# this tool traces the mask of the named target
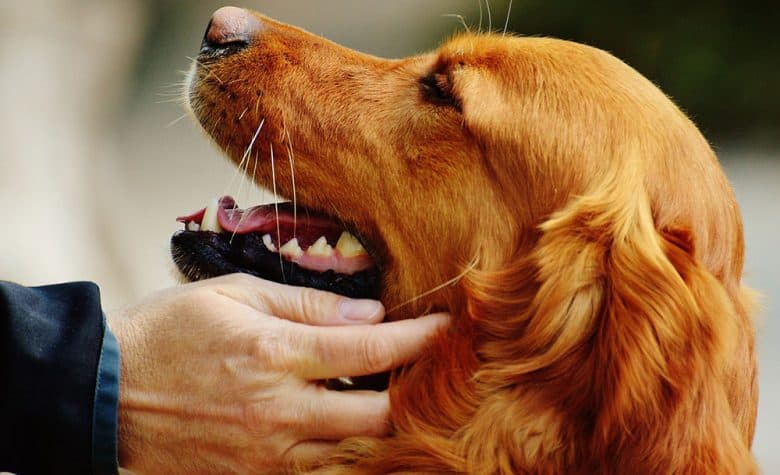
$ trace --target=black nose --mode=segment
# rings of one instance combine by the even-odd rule
[[[218,9],[212,16],[206,30],[201,48],[201,53],[212,54],[218,54],[235,52],[247,46],[255,35],[262,29],[262,22],[250,12],[244,9],[229,6]]]

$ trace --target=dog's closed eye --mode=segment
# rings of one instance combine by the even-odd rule
[[[434,72],[422,78],[420,81],[421,90],[424,100],[432,104],[451,107],[459,111],[461,110],[460,102],[454,92],[451,81],[448,75],[440,72]]]

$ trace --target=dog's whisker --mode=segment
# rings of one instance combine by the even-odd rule
[[[221,121],[221,117],[220,117],[212,124],[209,130],[209,136],[213,137],[215,136],[214,134],[218,126]]]
[[[227,194],[235,185],[234,185],[240,174],[242,178],[238,186],[238,191],[236,194],[236,198],[240,201],[246,179],[246,175],[252,150],[259,134],[263,127],[265,122],[264,118],[260,123],[251,140],[248,146],[244,152],[240,161],[234,172],[227,189],[222,194],[223,196]],[[239,220],[238,225],[230,237],[231,244],[241,223],[246,217],[243,213]]]
[[[242,120],[242,119],[246,113],[249,109],[249,107],[248,107],[244,109],[238,117],[237,119],[238,121]]]
[[[503,31],[503,36],[505,36],[507,32],[511,14],[513,2],[513,0],[509,0],[508,10],[507,11],[505,23]]]
[[[249,156],[245,154],[237,166],[226,190],[222,194],[222,196],[231,195],[240,203],[245,174],[244,169],[249,160]]]
[[[237,199],[242,202],[244,195],[244,191],[246,187],[248,179],[248,171],[249,165],[252,159],[252,152],[251,147],[248,154],[247,159],[243,162],[243,166],[241,168],[241,176],[239,186],[237,193]]]
[[[479,21],[478,32],[480,33],[482,32],[483,16],[483,11],[482,0],[478,0],[479,10]]]
[[[182,90],[186,88],[187,84],[186,82],[181,82],[163,86],[161,86],[159,90],[155,95],[164,97],[177,96],[182,96]]]
[[[342,227],[346,229],[348,228],[347,224],[344,220],[340,211],[332,201],[328,201],[330,205],[333,210],[332,217],[338,221],[342,226]]]
[[[294,154],[289,131],[285,126],[285,131],[287,139],[287,144],[288,158],[290,167],[292,192],[293,208],[293,236],[297,235],[297,196],[295,180],[295,165]]]
[[[488,32],[492,32],[492,15],[489,0],[485,0],[488,22]]]
[[[169,104],[171,103],[184,104],[186,100],[179,95],[179,96],[174,97],[157,101],[155,101],[155,104]]]
[[[226,188],[221,195],[231,194],[236,186],[236,182],[239,178],[243,164],[246,159],[248,153],[245,149],[241,159],[236,167]]]
[[[275,169],[275,161],[274,157],[273,144],[269,143],[270,151],[270,157],[272,176],[272,186],[274,197],[274,204],[276,221],[277,235],[277,245],[280,250],[282,246],[281,237],[281,228],[279,220],[279,202],[277,188]],[[284,268],[282,254],[283,253],[279,252],[279,260],[283,283],[288,283],[284,272]]]
[[[475,256],[471,263],[459,274],[451,279],[448,280],[439,285],[432,288],[392,308],[385,313],[389,315],[397,310],[445,288],[456,284],[477,267],[479,256]]]
[[[208,134],[210,138],[211,136],[213,140],[216,140],[214,134],[216,130],[216,128],[220,122],[221,121],[221,117],[215,121],[208,125]],[[193,107],[193,110],[196,111],[200,108],[199,104],[198,107]],[[206,125],[204,125],[204,128],[206,128]]]
[[[210,75],[214,77],[221,85],[224,85],[224,83],[211,69],[201,62],[195,58],[189,57],[188,55],[187,59],[191,60],[209,73],[208,75]]]
[[[265,192],[266,188],[262,188],[258,185],[256,180],[257,176],[257,171],[260,164],[261,158],[260,151],[255,152],[255,158],[251,177],[250,177],[252,184],[251,188],[253,195],[252,203],[263,203],[267,202],[267,196]]]
[[[167,91],[161,91],[155,94],[156,96],[163,97],[171,97],[175,96],[179,97],[182,96],[181,91],[182,86],[178,86],[175,90]]]
[[[237,202],[242,202],[245,187],[248,181],[248,173],[249,165],[251,161],[251,153],[250,155],[241,169],[241,176],[242,176],[236,196]],[[247,213],[242,213],[240,217],[237,225],[231,236],[230,240],[231,244],[240,226],[247,217]],[[255,164],[257,160],[257,152],[255,155]]]
[[[173,126],[189,115],[188,113],[185,113],[170,122],[166,125],[166,128],[169,128]]]
[[[259,152],[255,152],[255,157],[252,174],[250,178],[250,182],[254,185],[256,185],[256,181],[255,181],[257,174],[257,168],[259,160]],[[252,186],[251,189],[257,190],[257,186]]]
[[[245,162],[248,158],[255,143],[263,127],[265,122],[265,118],[263,118],[260,123],[253,136],[248,146],[244,152],[240,161],[232,177],[228,186],[228,190],[232,189],[239,174]]]
[[[160,86],[159,89],[163,91],[170,90],[168,89],[178,90],[182,87],[187,85],[187,81],[185,80],[181,80],[183,81],[179,81]],[[184,73],[186,72],[180,71],[177,72],[180,73]]]
[[[470,29],[467,24],[463,15],[457,14],[444,14],[441,16],[445,17],[449,17],[458,19],[468,33],[471,33]]]

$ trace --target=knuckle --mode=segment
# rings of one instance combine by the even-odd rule
[[[242,411],[242,422],[247,432],[257,437],[269,437],[281,433],[286,432],[291,428],[292,423],[289,417],[290,412],[283,409],[283,402],[273,398],[272,398],[245,404]]]
[[[392,345],[387,341],[383,339],[374,337],[365,337],[359,347],[361,352],[359,356],[365,370],[369,372],[385,370],[393,359],[395,352]]]
[[[349,356],[344,351],[334,344],[332,338],[318,337],[310,340],[304,348],[307,354],[325,363],[336,362]]]
[[[267,329],[256,336],[253,347],[253,352],[252,357],[258,367],[267,370],[274,370],[279,373],[284,374],[294,372],[295,368],[299,363],[296,348],[291,341],[288,329],[274,327],[276,328]]]
[[[386,435],[390,429],[389,412],[389,403],[387,404],[377,405],[376,407],[366,413],[361,420],[361,423],[358,429],[362,434],[374,437],[380,437]]]
[[[183,303],[194,308],[210,308],[218,297],[218,295],[208,287],[198,287],[190,289],[188,293],[185,296]]]
[[[305,400],[305,406],[300,413],[305,415],[305,420],[301,421],[311,433],[322,433],[331,423],[319,399],[315,398]]]
[[[243,286],[248,285],[252,283],[254,279],[253,277],[247,274],[243,273],[232,273],[219,278],[224,280],[224,282],[229,285]]]
[[[234,300],[237,295],[242,295],[246,293],[246,289],[249,285],[251,276],[240,273],[233,274],[229,274],[218,278],[219,280],[215,281],[214,292],[220,295],[226,296]]]
[[[297,299],[297,306],[295,309],[301,321],[305,323],[310,323],[316,321],[318,313],[323,311],[322,293],[310,288],[302,288]]]
[[[279,369],[286,369],[291,365],[292,359],[292,350],[285,337],[285,332],[278,328],[273,331],[265,331],[258,334],[255,338],[252,357],[256,364],[261,368],[281,370]]]

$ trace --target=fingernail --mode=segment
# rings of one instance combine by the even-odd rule
[[[379,301],[363,299],[358,300],[348,299],[343,299],[339,305],[339,311],[343,320],[354,321],[368,321],[382,310],[382,305]]]

